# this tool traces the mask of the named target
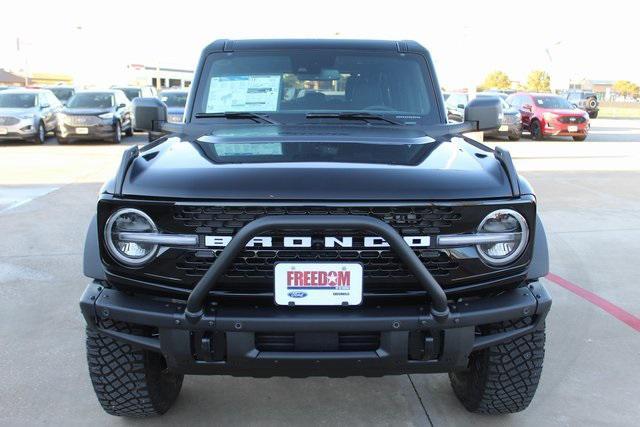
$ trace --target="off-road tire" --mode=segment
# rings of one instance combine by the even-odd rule
[[[125,136],[130,137],[134,136],[134,131],[131,123],[130,125],[125,132]]]
[[[107,336],[95,330],[86,328],[86,346],[90,377],[97,397],[103,409],[111,415],[133,417],[146,417],[164,414],[172,405],[180,392],[184,376],[168,372],[163,357],[158,353],[136,348],[126,343]],[[125,333],[139,335],[146,335],[145,331],[122,322],[105,321],[101,323],[102,328],[113,329]]]
[[[472,353],[466,370],[448,374],[454,392],[465,408],[471,412],[485,414],[506,414],[522,411],[529,405],[536,391],[541,374],[544,356],[545,332],[544,327],[522,337]],[[531,318],[494,324],[482,328],[482,333],[498,333],[524,327],[530,324]]]
[[[588,114],[591,119],[594,119],[598,117],[598,111],[591,111],[593,112],[589,112]]]

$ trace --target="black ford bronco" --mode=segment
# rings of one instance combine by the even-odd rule
[[[79,303],[87,323],[86,343],[90,376],[99,401],[108,414],[145,417],[166,412],[177,398],[185,374],[226,375],[258,377],[363,376],[448,372],[454,392],[469,411],[501,415],[525,409],[533,397],[540,378],[544,354],[545,319],[552,301],[539,279],[549,272],[545,232],[537,215],[535,194],[526,180],[518,176],[508,151],[489,148],[461,134],[498,128],[502,111],[497,98],[478,98],[468,103],[464,123],[448,124],[443,99],[429,53],[416,42],[327,40],[219,40],[204,48],[188,98],[184,123],[168,123],[165,106],[156,98],[134,99],[135,127],[164,134],[153,143],[125,151],[117,174],[103,186],[85,245],[84,274],[92,279]]]

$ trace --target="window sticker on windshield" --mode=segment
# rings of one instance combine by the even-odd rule
[[[544,100],[540,99],[537,100],[537,101],[539,105],[543,105],[544,104]]]
[[[206,112],[212,113],[223,112],[242,112],[246,111],[263,112],[276,111],[278,106],[279,93],[280,89],[281,75],[255,75],[253,76],[228,76],[212,77],[207,102]]]
[[[215,143],[214,146],[216,153],[219,157],[252,156],[267,156],[282,155],[282,145],[279,143],[252,143],[248,144],[238,143]]]

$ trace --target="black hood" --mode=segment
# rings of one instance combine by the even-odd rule
[[[489,149],[460,136],[431,138],[422,130],[414,127],[349,125],[334,126],[326,125],[282,126],[248,124],[220,127],[205,135],[181,135],[169,137],[166,141],[142,152],[129,168],[123,184],[123,196],[181,199],[234,200],[272,200],[358,201],[403,200],[461,200],[512,197],[510,184],[500,164]]]

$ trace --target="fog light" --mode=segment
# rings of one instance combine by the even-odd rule
[[[501,209],[490,213],[483,220],[478,228],[478,233],[504,233],[510,235],[513,240],[490,243],[476,245],[480,257],[487,263],[495,266],[508,264],[518,258],[522,253],[526,247],[529,234],[528,226],[524,217],[519,213],[513,210],[507,209]]]

